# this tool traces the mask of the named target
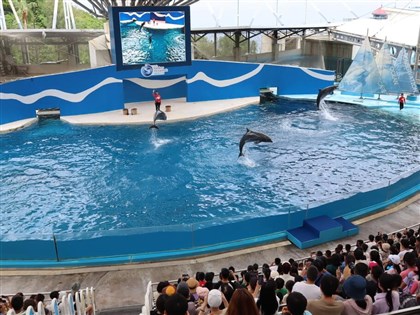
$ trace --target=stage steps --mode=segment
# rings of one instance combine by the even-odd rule
[[[355,225],[341,217],[334,219],[324,215],[304,220],[303,226],[288,230],[287,233],[288,239],[300,249],[308,248],[317,245],[334,240],[358,234],[359,228]]]

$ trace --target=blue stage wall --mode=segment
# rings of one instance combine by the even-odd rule
[[[110,66],[74,72],[29,78],[0,84],[0,125],[24,119],[36,117],[36,109],[41,109],[59,107],[63,116],[95,113],[123,109],[125,103],[154,101],[151,94],[153,89],[158,89],[164,99],[185,97],[187,101],[200,101],[258,96],[260,87],[277,87],[280,95],[293,94],[316,94],[320,88],[333,84],[335,74],[331,71],[265,64],[213,61],[194,61],[191,66],[172,67],[165,70],[163,75],[142,78],[140,70],[116,71],[115,66]]]

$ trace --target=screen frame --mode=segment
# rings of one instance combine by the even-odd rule
[[[109,7],[109,25],[110,31],[111,53],[112,62],[116,65],[117,71],[126,70],[140,69],[144,66],[150,64],[165,67],[187,66],[192,64],[191,47],[191,31],[190,6],[152,6],[130,7]],[[141,13],[146,12],[184,12],[185,18],[184,30],[185,38],[185,61],[165,62],[160,62],[156,63],[152,62],[146,62],[128,65],[123,63],[121,36],[120,21],[120,12],[129,12],[127,13],[137,12]]]

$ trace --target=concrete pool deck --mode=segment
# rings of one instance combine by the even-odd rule
[[[246,98],[229,99],[198,102],[187,102],[185,98],[171,99],[167,100],[163,99],[161,107],[161,111],[166,111],[166,106],[171,106],[170,111],[166,112],[167,116],[167,121],[157,121],[157,125],[185,120],[190,120],[236,109],[249,105],[259,103],[259,97],[248,97]],[[123,115],[123,109],[99,113],[91,114],[68,116],[61,116],[60,119],[73,124],[98,125],[125,125],[148,124],[152,124],[155,111],[155,106],[153,101],[147,102],[126,103],[125,107],[128,111],[129,115]],[[0,125],[0,133],[4,133],[14,131],[28,126],[37,121],[36,117],[28,119],[21,120],[14,122]],[[133,115],[131,113],[135,107],[137,114]]]

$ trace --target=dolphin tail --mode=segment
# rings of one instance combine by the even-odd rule
[[[150,129],[154,129],[152,128],[156,129],[160,129],[159,128],[158,126],[154,124],[155,125],[152,125],[148,128]]]
[[[238,156],[238,158],[245,155],[244,154],[243,152],[242,152],[240,152]]]

